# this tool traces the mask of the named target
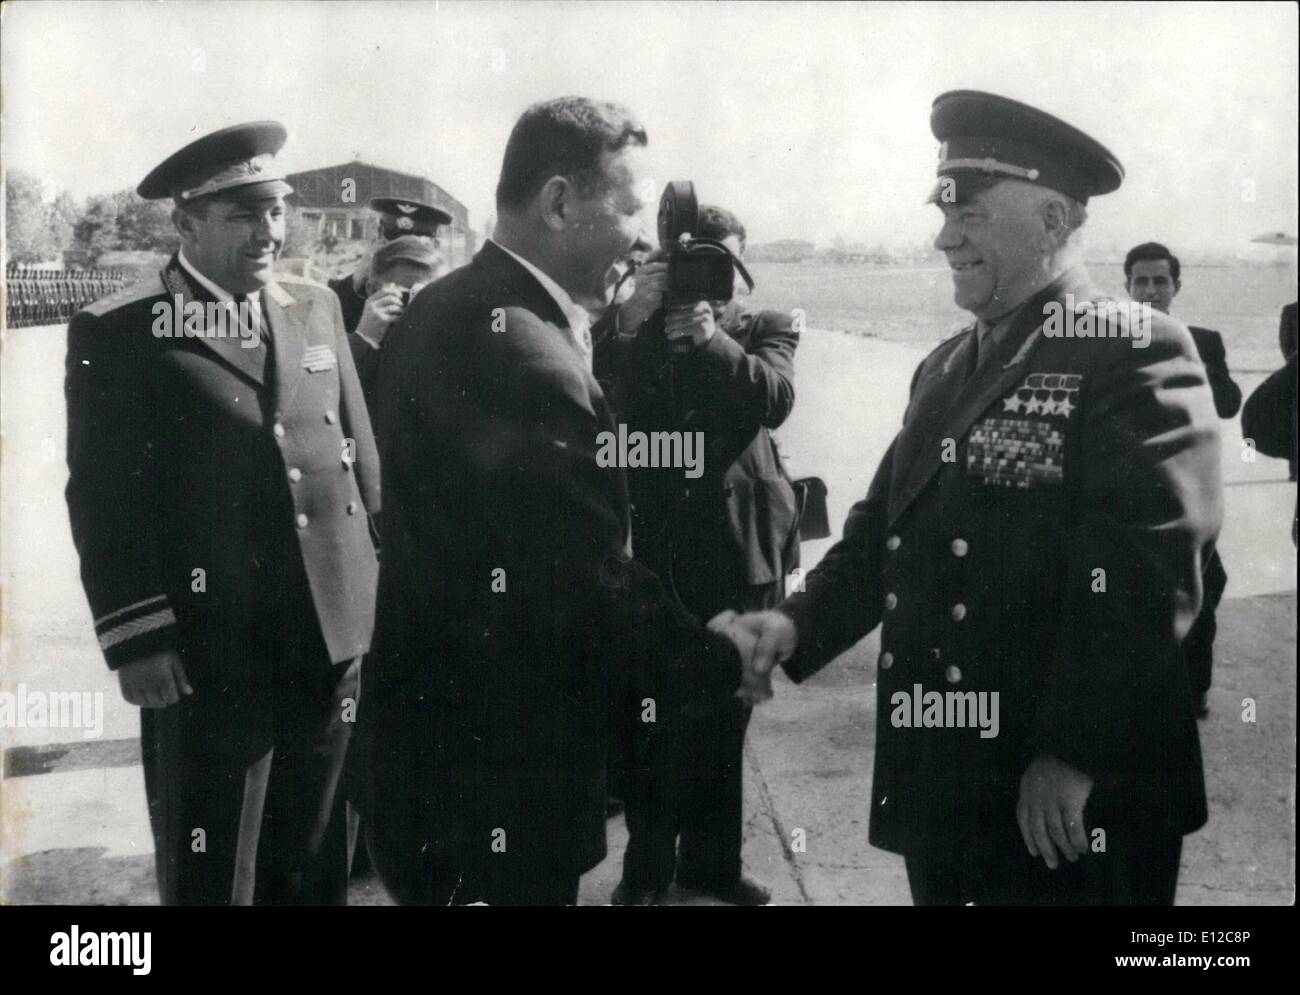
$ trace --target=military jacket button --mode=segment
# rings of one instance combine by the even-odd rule
[[[347,504],[346,508],[347,514],[352,515],[356,513],[358,507],[356,501],[352,501]]]
[[[960,682],[962,678],[962,673],[959,667],[955,665],[949,665],[946,669],[945,674],[946,678],[949,683],[955,684]]]
[[[308,524],[308,516],[305,514],[299,513],[296,518],[296,524],[299,529],[304,529]]]
[[[331,425],[336,423],[337,417],[333,411],[326,411],[324,415],[324,419],[326,423]]]
[[[278,438],[283,438],[286,434],[284,426],[278,422],[273,425],[273,434]]]
[[[890,535],[886,542],[886,547],[891,551],[897,550],[901,545],[901,538],[897,535]]]
[[[951,615],[954,621],[960,622],[966,617],[967,611],[966,606],[961,603],[956,603],[951,610]]]
[[[894,659],[893,654],[889,652],[885,652],[881,654],[879,661],[879,666],[883,669],[888,669],[893,666]]]
[[[952,541],[951,547],[953,554],[957,557],[963,557],[967,554],[969,547],[967,542],[961,538],[957,538]]]
[[[891,592],[885,596],[885,607],[887,610],[891,610],[895,609],[898,603],[898,599],[895,593]]]
[[[302,478],[302,471],[296,467],[291,467],[288,472],[288,476],[291,481],[296,482],[300,481]]]

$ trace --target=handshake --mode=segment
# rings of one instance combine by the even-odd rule
[[[790,658],[797,646],[797,632],[794,622],[782,612],[774,610],[739,614],[729,609],[721,612],[708,622],[708,629],[725,635],[737,647],[742,663],[742,682],[735,695],[752,706],[772,698],[771,674],[777,665]]]

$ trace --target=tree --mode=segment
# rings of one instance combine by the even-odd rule
[[[60,246],[56,244],[50,225],[50,210],[43,200],[41,180],[31,174],[18,170],[7,171],[5,178],[6,211],[5,232],[8,258],[13,261],[31,263],[46,261],[56,255]]]
[[[59,192],[50,209],[49,216],[49,228],[52,240],[58,251],[65,250],[73,244],[73,235],[76,222],[81,213],[81,207],[74,196],[67,191]]]
[[[109,251],[147,251],[168,253],[175,247],[176,239],[170,208],[165,201],[147,201],[129,189],[91,197],[73,226],[72,247],[64,254],[67,265],[82,267],[94,266],[101,255]]]
[[[129,189],[113,195],[118,199],[118,249],[140,251],[170,252],[175,246],[177,239],[176,231],[171,219],[171,207],[166,200],[145,200]]]

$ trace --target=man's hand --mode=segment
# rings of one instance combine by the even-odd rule
[[[1086,853],[1089,847],[1083,820],[1083,812],[1094,782],[1090,777],[1055,757],[1045,755],[1034,758],[1021,779],[1017,818],[1022,835],[1031,856],[1042,857],[1049,869],[1056,869],[1059,864],[1057,849],[1072,863]]]
[[[356,332],[376,346],[380,345],[391,324],[401,316],[404,310],[401,296],[405,289],[390,283],[384,285],[367,299]]]
[[[180,700],[181,696],[193,693],[178,652],[174,650],[164,650],[123,665],[117,672],[122,695],[128,703],[142,707],[158,708],[174,704]]]
[[[636,335],[647,320],[661,307],[668,288],[668,262],[656,261],[645,264],[631,278],[633,285],[631,296],[619,306],[619,334],[625,336]]]
[[[743,668],[742,685],[736,695],[752,705],[772,698],[771,674],[777,665],[790,658],[797,646],[797,631],[792,619],[778,611],[765,611],[739,615],[729,612],[722,613],[709,623],[710,628],[724,633],[735,642],[741,653]]]
[[[704,345],[712,338],[717,330],[712,307],[708,301],[699,301],[694,305],[669,309],[666,314],[665,323],[665,333],[673,350],[684,351]]]

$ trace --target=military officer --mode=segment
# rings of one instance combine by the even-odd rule
[[[935,244],[950,262],[956,302],[978,320],[937,347],[916,370],[902,428],[885,455],[865,499],[853,507],[839,542],[777,611],[741,616],[730,624],[757,641],[747,666],[745,691],[755,700],[770,693],[765,682],[778,661],[795,681],[803,681],[882,622],[870,834],[872,844],[903,855],[917,904],[1170,904],[1174,898],[1182,836],[1206,822],[1206,802],[1194,704],[1178,647],[1202,601],[1202,567],[1213,548],[1222,513],[1218,424],[1204,370],[1186,326],[1158,312],[1141,328],[1123,308],[1105,303],[1080,263],[1076,237],[1090,197],[1116,190],[1124,176],[1117,158],[1080,130],[1025,104],[982,92],[956,90],[936,99],[930,122],[942,149],[933,200],[944,216]]]
[[[394,239],[411,236],[427,239],[434,248],[438,245],[437,232],[439,227],[452,224],[451,215],[439,208],[414,200],[391,197],[373,197],[367,205],[379,214],[378,241],[381,245]],[[329,287],[338,295],[347,331],[354,332],[360,323],[368,299],[367,284],[369,265],[363,265],[352,273],[329,281]]]
[[[346,898],[346,829],[338,783],[353,716],[360,659],[370,646],[377,568],[367,515],[379,508],[378,457],[336,299],[329,290],[271,271],[284,239],[284,181],[274,159],[287,134],[278,122],[260,122],[221,129],[182,148],[149,173],[137,190],[146,199],[172,198],[180,247],[158,276],[78,312],[70,326],[66,370],[70,520],[98,642],[128,702],[141,707],[141,752],[163,904],[342,904]]]

